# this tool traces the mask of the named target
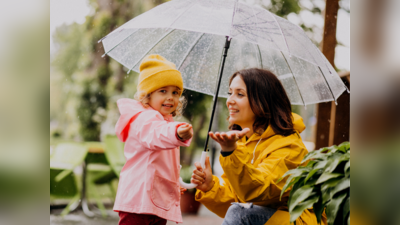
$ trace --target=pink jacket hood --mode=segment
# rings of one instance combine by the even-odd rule
[[[126,98],[125,98],[117,100],[117,104],[121,115],[115,127],[115,131],[120,141],[125,142],[127,138],[129,133],[130,125],[137,117],[140,113],[146,110],[141,103],[135,100]]]

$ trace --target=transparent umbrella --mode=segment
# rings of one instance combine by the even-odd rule
[[[149,54],[159,54],[176,64],[184,79],[184,88],[218,97],[227,97],[229,77],[237,70],[254,67],[267,69],[275,73],[282,83],[292,104],[297,105],[305,105],[330,101],[335,101],[347,88],[341,80],[335,70],[316,46],[309,39],[301,28],[280,17],[260,7],[232,0],[173,0],[156,7],[132,19],[100,40],[103,44],[105,53],[128,68],[128,73],[132,70],[139,72],[139,64],[144,57]],[[216,101],[214,101],[213,109],[209,128],[210,132],[214,113]],[[208,136],[203,150],[207,150]],[[222,93],[218,96],[220,88]]]

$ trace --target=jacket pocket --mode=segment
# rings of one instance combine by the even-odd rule
[[[159,176],[155,173],[154,178],[152,185],[151,195],[151,199],[154,205],[165,210],[169,210],[171,207],[179,198],[178,188],[177,183],[164,178]]]

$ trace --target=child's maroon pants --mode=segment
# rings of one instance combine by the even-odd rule
[[[119,215],[120,219],[118,224],[121,225],[166,225],[167,221],[168,220],[159,217],[155,215],[142,214],[138,214],[125,212],[119,211]]]

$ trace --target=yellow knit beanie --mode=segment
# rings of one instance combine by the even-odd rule
[[[145,57],[142,61],[140,65],[140,69],[139,82],[137,88],[138,92],[145,92],[147,95],[158,89],[167,86],[178,86],[183,92],[183,80],[180,72],[176,68],[175,64],[167,60],[163,57],[157,54],[153,54]]]

